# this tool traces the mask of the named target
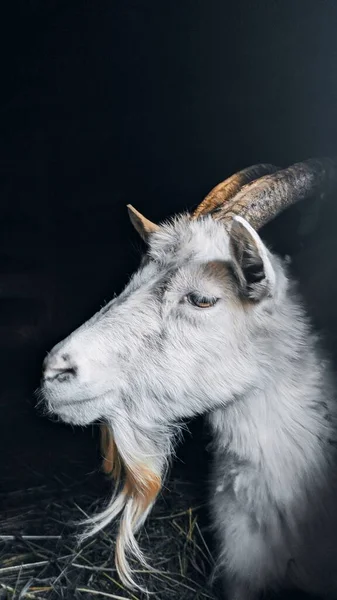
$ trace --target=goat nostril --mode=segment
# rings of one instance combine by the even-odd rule
[[[76,376],[77,372],[77,368],[73,366],[69,367],[45,367],[43,373],[44,379],[47,381],[57,380],[58,381],[67,381],[72,378]]]
[[[76,375],[77,371],[78,370],[74,367],[69,367],[62,369],[58,369],[58,370],[61,374],[65,373],[64,374]]]
[[[47,374],[46,379],[52,380],[56,380],[61,382],[63,381],[67,381],[74,377],[76,374],[76,369],[72,367],[72,368],[59,369],[55,369]]]

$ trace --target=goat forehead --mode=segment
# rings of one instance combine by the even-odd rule
[[[205,219],[195,222],[183,217],[176,217],[174,220],[161,226],[159,231],[152,236],[148,250],[147,255],[150,260],[145,260],[138,270],[134,273],[129,283],[119,297],[119,301],[149,301],[149,295],[158,300],[158,288],[160,292],[167,286],[177,273],[181,272],[183,277],[187,281],[186,276],[189,272],[191,277],[200,276],[201,270],[193,268],[215,261],[225,262],[229,260],[229,240],[227,232],[222,225],[210,219]],[[116,301],[112,305],[116,305]]]
[[[209,217],[198,221],[192,221],[185,217],[179,217],[170,223],[163,225],[153,238],[150,245],[149,251],[149,255],[163,264],[169,263],[178,265],[190,260],[194,259],[198,262],[205,262],[213,260],[229,260],[229,238],[225,229],[221,223],[215,221]]]

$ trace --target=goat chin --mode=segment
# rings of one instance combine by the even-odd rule
[[[60,420],[67,424],[74,425],[84,426],[89,425],[96,420],[96,413],[94,405],[94,401],[92,401],[93,405],[92,410],[87,405],[85,409],[79,405],[70,403],[66,406],[58,406],[55,408],[53,404],[49,403],[46,410],[47,414],[52,417],[56,417]]]

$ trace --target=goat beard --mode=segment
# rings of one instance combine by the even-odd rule
[[[120,519],[115,551],[115,563],[118,574],[125,587],[146,591],[134,581],[131,569],[127,559],[127,553],[137,559],[147,570],[155,570],[148,565],[139,547],[134,535],[144,523],[162,487],[167,461],[172,452],[172,432],[165,430],[159,431],[159,441],[160,451],[158,451],[158,441],[154,444],[153,436],[147,436],[145,431],[136,431],[135,427],[124,421],[119,427],[114,425],[114,430],[107,422],[100,425],[101,451],[103,457],[102,468],[105,474],[111,477],[115,483],[115,490],[107,508],[100,513],[88,519],[84,523],[90,526],[80,537],[81,541],[95,534],[101,530],[120,514]]]

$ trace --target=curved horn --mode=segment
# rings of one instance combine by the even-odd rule
[[[216,210],[221,209],[222,205],[227,202],[237,194],[243,186],[265,175],[276,172],[278,168],[270,164],[258,164],[246,168],[233,175],[217,185],[209,193],[193,212],[192,218],[195,219],[208,214],[212,214]]]
[[[150,221],[146,218],[130,204],[128,204],[127,207],[130,219],[133,225],[137,231],[144,241],[146,241],[148,236],[159,229],[159,226],[154,223]]]
[[[321,159],[312,159],[292,165],[271,175],[267,175],[247,185],[236,194],[227,205],[214,213],[213,217],[226,223],[231,222],[234,216],[239,215],[244,218],[256,229],[261,228],[286,208],[295,203],[320,191],[329,192],[332,184],[336,184],[337,174],[337,158],[323,158]]]

